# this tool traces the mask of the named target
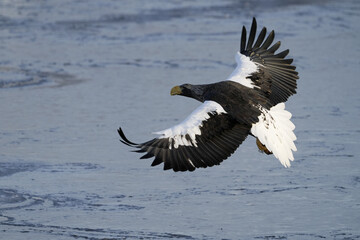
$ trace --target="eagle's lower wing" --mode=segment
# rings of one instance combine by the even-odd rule
[[[186,119],[181,123],[173,127],[157,133],[161,136],[140,144],[133,143],[126,138],[121,128],[118,131],[122,142],[132,147],[139,148],[135,152],[146,153],[140,159],[155,157],[152,163],[153,166],[164,163],[164,170],[171,169],[175,171],[192,171],[196,168],[204,167],[210,167],[214,165],[218,165],[232,154],[245,139],[249,133],[251,125],[246,125],[240,124],[226,113],[220,105],[212,101],[206,101],[199,107]]]
[[[285,59],[289,52],[289,49],[276,54],[274,53],[280,46],[280,40],[271,46],[275,35],[274,31],[270,32],[266,39],[266,27],[262,28],[255,42],[257,25],[255,18],[254,17],[252,24],[248,41],[247,40],[246,28],[243,26],[241,41],[240,52],[237,53],[236,57],[237,67],[229,77],[228,80],[235,81],[247,87],[256,89],[268,98],[273,106],[279,103],[284,102],[292,95],[296,93],[298,74],[295,66],[291,65],[294,59]]]

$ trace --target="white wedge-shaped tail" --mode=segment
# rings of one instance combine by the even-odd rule
[[[297,151],[296,147],[294,143],[296,137],[293,131],[295,129],[295,125],[291,121],[291,113],[285,110],[285,103],[280,103],[268,110],[264,109],[266,108],[259,107],[262,113],[259,117],[259,122],[253,125],[251,129],[251,133],[258,138],[261,143],[266,146],[266,148],[272,152],[276,158],[280,161],[282,165],[286,167],[290,167],[290,161],[293,161],[294,159],[292,151]]]

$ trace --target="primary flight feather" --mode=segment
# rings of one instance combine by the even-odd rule
[[[240,50],[235,57],[237,67],[229,77],[224,81],[211,84],[197,85],[185,84],[171,88],[171,95],[180,95],[193,98],[203,103],[196,109],[182,122],[170,128],[157,132],[158,137],[146,142],[138,144],[128,140],[120,127],[118,131],[122,142],[127,145],[136,148],[136,152],[145,153],[141,159],[154,157],[152,166],[164,163],[164,170],[171,169],[175,171],[192,171],[197,168],[218,165],[232,154],[245,139],[249,135],[256,137],[256,142],[259,150],[268,154],[273,154],[285,168],[290,166],[290,161],[294,161],[293,152],[297,150],[294,142],[297,138],[293,132],[295,125],[290,121],[291,113],[285,110],[285,101],[292,95],[296,93],[298,74],[292,64],[293,59],[285,59],[290,50],[275,53],[280,46],[280,41],[272,45],[275,35],[273,30],[266,36],[266,30],[264,26],[256,39],[257,22],[254,17],[248,40],[246,28],[243,26],[241,39]]]

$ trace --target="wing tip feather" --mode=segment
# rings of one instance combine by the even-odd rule
[[[134,143],[129,140],[128,140],[123,131],[120,126],[117,131],[121,138],[120,141],[125,144],[130,146],[139,145],[135,143]]]

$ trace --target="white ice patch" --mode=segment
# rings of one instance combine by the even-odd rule
[[[259,70],[256,64],[250,60],[250,58],[244,55],[239,52],[238,51],[235,57],[235,58],[237,65],[237,67],[227,79],[241,84],[245,86],[250,88],[254,88],[255,86],[253,82],[248,78],[251,74]]]
[[[259,117],[259,122],[253,124],[251,129],[251,133],[259,139],[261,143],[265,145],[274,155],[277,159],[278,158],[282,165],[286,167],[290,167],[290,161],[293,161],[294,159],[292,151],[297,151],[294,141],[297,139],[293,131],[295,129],[295,125],[291,121],[291,113],[285,110],[285,103],[280,103],[273,107],[269,110],[259,107],[262,113]]]
[[[203,125],[203,122],[210,118],[209,112],[216,112],[217,114],[226,113],[222,106],[214,101],[206,101],[193,111],[185,120],[178,124],[170,128],[154,133],[162,135],[158,138],[169,138],[170,144],[170,150],[172,147],[172,143],[174,144],[174,148],[178,148],[178,146],[197,146],[196,135],[201,135],[200,127]],[[185,136],[187,133],[190,137],[190,141],[187,140]]]

